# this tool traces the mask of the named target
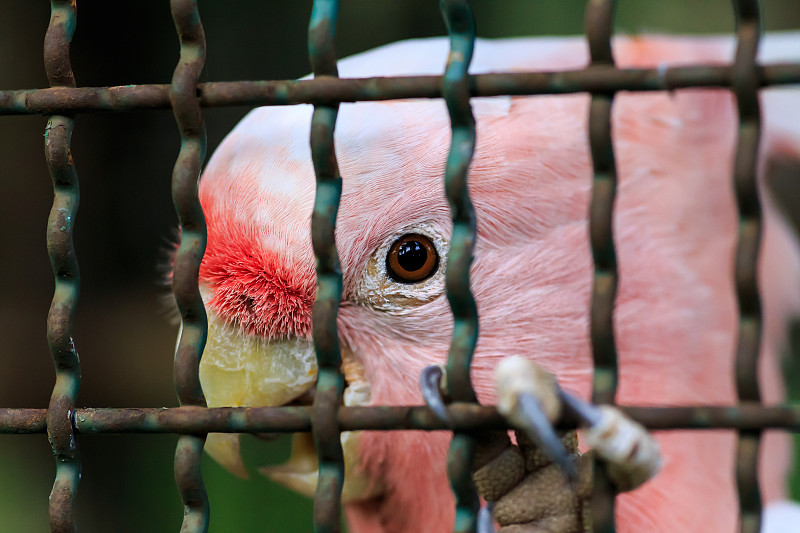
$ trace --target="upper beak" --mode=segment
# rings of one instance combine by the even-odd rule
[[[245,334],[224,323],[219,317],[209,312],[208,339],[199,370],[201,384],[209,407],[238,406],[279,406],[290,402],[314,386],[317,373],[316,359],[310,341],[297,339],[277,341],[267,341],[259,337]],[[209,455],[232,473],[243,478],[249,477],[240,454],[239,433],[209,434],[205,448]]]
[[[315,387],[317,376],[317,364],[312,342],[306,339],[267,340],[257,336],[246,334],[227,324],[219,317],[209,310],[208,339],[199,369],[199,376],[208,407],[243,406],[280,406],[292,402]],[[289,461],[283,465],[260,468],[261,472],[276,481],[309,496],[316,490],[318,462],[311,435],[296,435],[293,441],[293,449]],[[375,496],[382,490],[359,465],[358,432],[344,432],[341,437],[345,459],[345,483],[343,489],[343,501],[350,501]],[[210,433],[206,441],[205,451],[228,471],[242,478],[248,478],[248,473],[241,456],[240,433]],[[345,352],[343,368],[347,385],[344,396],[344,405],[365,405],[369,403],[370,388],[363,371],[350,352]]]

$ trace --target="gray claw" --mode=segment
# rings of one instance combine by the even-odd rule
[[[602,416],[600,410],[591,403],[585,402],[559,388],[559,395],[562,401],[563,406],[574,415],[582,426],[591,427],[600,422]]]
[[[476,533],[495,533],[494,523],[492,518],[493,504],[489,503],[486,505],[481,507],[478,513],[476,528]]]
[[[442,395],[441,386],[443,371],[441,367],[437,365],[432,365],[424,368],[421,373],[420,378],[420,386],[424,401],[439,419],[450,425],[450,421]]]
[[[579,476],[576,465],[566,450],[547,417],[540,406],[536,396],[530,393],[524,392],[519,395],[518,400],[522,417],[526,423],[522,428],[530,439],[542,450],[545,455],[562,469],[573,483],[578,482]]]

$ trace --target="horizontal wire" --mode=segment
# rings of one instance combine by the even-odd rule
[[[209,408],[185,406],[169,408],[77,408],[73,414],[73,422],[77,432],[83,434],[136,434],[268,433],[308,432],[311,428],[312,406],[256,407],[227,407]],[[623,412],[650,430],[781,430],[800,433],[800,405],[763,406],[757,403],[743,403],[731,406],[704,406],[664,407],[618,406]],[[444,422],[426,406],[406,406],[340,407],[335,411],[341,431],[368,430],[415,430],[430,431],[503,429],[510,427],[494,407],[468,403],[454,403],[446,407],[452,426]],[[46,431],[46,408],[0,408],[0,434],[40,434]],[[559,429],[575,429],[578,421],[565,419],[558,424]]]
[[[563,94],[586,92],[606,94],[619,91],[666,91],[689,88],[730,88],[733,82],[733,65],[696,65],[666,68],[620,69],[609,66],[594,66],[583,69],[554,72],[489,73],[469,76],[470,96],[475,97]],[[431,76],[344,78],[323,77],[307,80],[247,81],[199,83],[197,88],[200,106],[207,107],[314,104],[329,105],[341,102],[374,101],[421,98],[442,98],[442,76]],[[57,113],[114,112],[170,109],[170,84],[151,84],[108,87],[59,87],[40,89],[0,90],[0,115],[52,114]],[[755,66],[761,87],[800,84],[800,63],[777,63]]]

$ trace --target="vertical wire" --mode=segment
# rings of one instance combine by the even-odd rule
[[[206,406],[198,375],[200,361],[207,337],[207,317],[198,286],[199,269],[206,246],[206,224],[198,196],[198,182],[206,151],[206,136],[196,87],[205,62],[205,38],[196,0],[171,0],[170,7],[180,42],[180,58],[173,75],[170,96],[172,107],[181,136],[181,148],[174,167],[172,179],[172,197],[181,227],[181,242],[175,261],[172,289],[181,314],[181,331],[174,362],[174,378],[180,405]],[[206,434],[194,435],[183,435],[178,438],[174,462],[175,479],[184,505],[184,515],[181,531],[185,533],[201,533],[208,530],[210,510],[201,470],[201,461]]]
[[[330,105],[316,105],[312,118],[310,143],[316,179],[316,194],[311,224],[313,249],[316,257],[317,293],[312,312],[313,341],[318,365],[318,378],[312,413],[312,431],[318,454],[319,463],[318,482],[314,498],[314,532],[319,533],[339,533],[341,518],[341,495],[344,479],[344,461],[337,415],[344,389],[344,378],[340,370],[341,358],[337,324],[337,318],[342,292],[342,277],[335,241],[335,227],[342,189],[342,182],[335,153],[334,132],[339,107],[337,103]],[[308,42],[310,60],[314,77],[338,77],[334,40],[338,10],[338,0],[315,0],[309,25]]]
[[[441,0],[440,6],[449,33],[450,49],[443,81],[442,92],[450,117],[452,136],[445,172],[445,190],[450,205],[453,227],[448,257],[445,283],[447,296],[454,318],[454,328],[446,366],[448,393],[453,402],[477,402],[470,378],[470,368],[478,336],[478,316],[476,304],[470,288],[470,268],[476,236],[476,220],[468,190],[467,177],[476,142],[476,127],[469,100],[470,96],[468,69],[473,55],[475,39],[475,27],[473,14],[466,0]],[[472,471],[475,449],[474,437],[466,432],[454,432],[448,455],[447,470],[456,503],[455,533],[475,532],[479,501],[472,480]]]
[[[613,319],[613,314],[618,282],[617,261],[613,237],[613,220],[617,181],[616,167],[613,146],[611,116],[614,93],[596,93],[591,96],[589,115],[589,141],[593,166],[593,179],[589,221],[590,242],[594,264],[593,290],[591,303],[590,332],[594,370],[592,397],[594,403],[614,404],[618,379],[617,356]],[[611,40],[616,2],[612,0],[588,0],[585,16],[585,25],[591,60],[590,68],[614,67]],[[599,462],[595,464],[591,514],[593,531],[607,533],[615,531],[614,513],[615,491],[608,477],[605,465]]]
[[[739,311],[738,336],[735,366],[736,389],[739,402],[761,402],[761,397],[758,380],[758,366],[762,329],[761,301],[758,290],[757,269],[762,225],[761,210],[756,171],[761,130],[758,91],[761,81],[755,64],[761,31],[759,4],[754,0],[734,0],[737,31],[737,45],[732,75],[732,86],[738,108],[739,124],[732,179],[736,197],[739,221],[734,277]],[[739,431],[737,447],[736,479],[740,511],[740,532],[745,533],[756,533],[760,530],[762,506],[759,487],[758,462],[761,431]]]
[[[75,436],[73,416],[81,379],[80,360],[73,341],[73,324],[80,291],[79,270],[73,242],[73,229],[79,203],[79,184],[70,148],[73,120],[71,116],[53,115],[48,121],[45,132],[45,153],[54,188],[54,199],[47,226],[47,248],[55,279],[55,290],[47,320],[47,338],[56,372],[56,379],[46,415],[48,437],[56,460],[56,474],[49,500],[49,521],[51,531],[55,533],[75,532],[74,505],[81,473],[81,464]],[[76,6],[73,0],[51,0],[51,16],[44,43],[44,64],[51,87],[76,87],[69,57],[69,46],[76,24]]]

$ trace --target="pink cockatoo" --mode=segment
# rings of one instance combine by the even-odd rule
[[[612,124],[620,182],[614,222],[620,277],[615,319],[620,362],[619,403],[638,405],[735,404],[733,373],[737,316],[732,277],[737,220],[731,180],[737,118],[733,96],[727,90],[698,90],[617,95]],[[588,332],[592,263],[586,226],[592,174],[587,138],[588,95],[474,98],[471,105],[477,120],[477,146],[468,181],[479,227],[471,278],[482,328],[471,374],[481,402],[496,403],[492,372],[502,358],[522,354],[555,375],[562,388],[587,398],[592,372]],[[451,222],[442,179],[450,138],[449,116],[441,99],[342,104],[334,136],[343,188],[336,236],[345,285],[338,322],[343,352],[347,405],[421,404],[418,377],[425,366],[444,363],[451,337],[452,318],[443,288]],[[209,406],[283,405],[297,400],[315,387],[316,366],[310,340],[311,308],[315,295],[315,274],[309,227],[316,184],[308,145],[312,106],[256,108],[231,132],[214,154],[200,182],[200,198],[208,221],[208,246],[200,273],[202,293],[210,315],[209,339],[199,372]],[[350,530],[355,533],[451,532],[455,512],[445,470],[447,432],[363,432],[342,435],[347,464],[344,497]],[[620,533],[733,532],[737,521],[733,432],[670,431],[657,435],[664,461],[661,473],[641,488],[618,498],[617,519]],[[765,317],[760,376],[767,403],[782,399],[777,358],[788,317],[797,311],[800,294],[800,256],[792,234],[765,193],[765,222],[760,277]],[[575,69],[587,64],[587,45],[578,37],[477,42],[472,73]],[[613,51],[621,68],[731,61],[735,44],[728,38],[616,38]],[[445,38],[396,43],[338,62],[342,77],[440,74],[449,49]],[[800,98],[795,90],[777,89],[762,92],[765,126],[761,162],[779,153],[800,154]],[[312,495],[316,482],[316,457],[309,435],[298,435],[290,463],[263,472],[299,492]],[[768,503],[783,498],[789,440],[771,433],[764,438],[761,461],[762,491]],[[247,475],[238,451],[238,435],[211,434],[206,451],[236,474]],[[766,37],[760,54],[763,60],[787,59],[799,40],[789,35]]]

